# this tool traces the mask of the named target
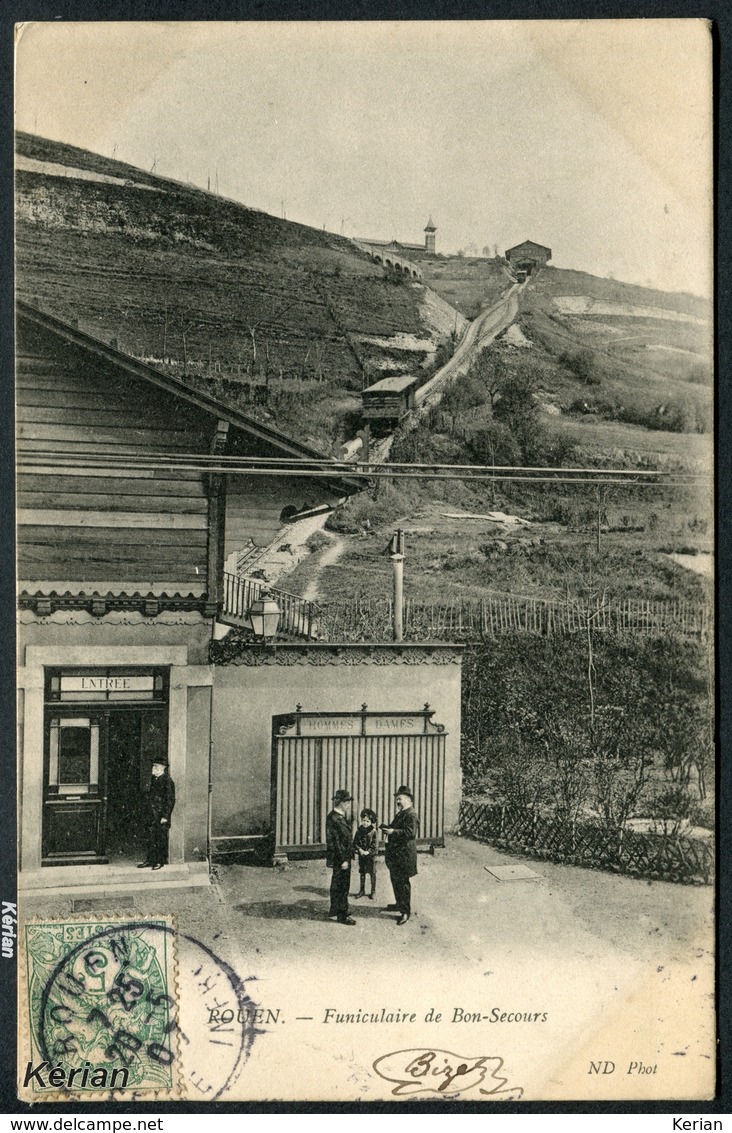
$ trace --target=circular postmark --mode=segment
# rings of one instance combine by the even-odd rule
[[[52,1085],[62,1094],[77,1096],[103,1093],[127,1100],[149,1096],[206,1100],[219,1100],[238,1076],[258,1032],[253,1021],[257,1014],[244,983],[231,966],[201,941],[174,928],[169,919],[65,924],[64,934],[39,933],[31,946],[45,977],[35,981],[35,996],[31,990],[32,1024],[41,1060],[56,1072]]]

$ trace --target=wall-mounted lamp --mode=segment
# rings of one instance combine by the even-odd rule
[[[253,632],[257,637],[266,641],[275,639],[279,623],[281,611],[276,601],[270,596],[263,594],[252,603],[249,610],[249,615]]]

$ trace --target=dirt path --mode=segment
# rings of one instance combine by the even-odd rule
[[[344,928],[326,919],[330,875],[323,861],[291,862],[285,871],[243,866],[221,867],[220,885],[227,928],[250,961],[255,946],[259,995],[290,1007],[290,1014],[306,1018],[292,1035],[307,1040],[314,1063],[329,1066],[339,1056],[357,1076],[344,1085],[325,1074],[321,1081],[352,1096],[368,1096],[373,1084],[367,1068],[384,1052],[437,1042],[448,1051],[501,1055],[525,1098],[702,1097],[714,1078],[709,1053],[713,1046],[712,889],[646,881],[530,859],[523,860],[537,875],[534,880],[500,882],[484,867],[523,861],[485,845],[452,836],[434,858],[420,853],[410,924],[400,929],[384,906],[393,897],[382,859],[377,864],[377,900],[351,900],[356,927]],[[383,1007],[414,1010],[422,1021],[430,1008],[443,1014],[441,1028],[417,1023],[399,1036],[375,1026],[323,1026],[324,1009],[378,1011]],[[599,1058],[611,1060],[618,1068],[614,1078],[591,1077],[588,1067]],[[628,1078],[630,1063],[658,1067],[648,1078]],[[269,1043],[290,1037],[286,1026]],[[501,1012],[517,1013],[501,1024]],[[266,1078],[268,1062],[263,1059],[260,1073]]]
[[[306,601],[316,602],[319,597],[319,590],[318,585],[324,569],[336,563],[346,549],[346,541],[338,535],[332,535],[330,544],[323,548],[318,561],[315,565],[315,574],[306,587],[303,597]]]
[[[391,1086],[373,1073],[374,1062],[388,1052],[435,1047],[458,1056],[489,1056],[503,1059],[508,1085],[522,1088],[524,1100],[550,1099],[703,1098],[713,1092],[713,887],[653,882],[506,854],[488,845],[448,835],[445,850],[419,856],[411,922],[400,928],[384,906],[393,897],[382,857],[378,859],[376,901],[351,899],[356,925],[346,928],[327,919],[329,875],[323,860],[293,861],[285,868],[220,864],[217,885],[206,889],[135,894],[122,913],[138,920],[173,912],[180,930],[232,966],[253,1004],[265,1012],[250,1053],[226,1100],[391,1100]],[[231,1023],[220,1022],[210,1036],[223,1050],[237,1039],[236,1002],[223,979],[201,1003],[211,1026],[211,1011],[232,1008]],[[70,916],[69,898],[26,900],[22,915]],[[398,1012],[414,1012],[406,1025],[353,1022],[356,1012]],[[536,874],[533,880],[499,881],[485,866],[525,864]],[[119,897],[112,895],[94,905],[98,915],[120,916]],[[326,1022],[327,1011],[352,1014],[341,1023]],[[641,1063],[649,1069],[642,1076],[628,1069]],[[473,1088],[464,1100],[486,1100]],[[599,1060],[606,1071],[590,1073]]]
[[[712,578],[714,573],[714,559],[712,555],[708,553],[701,553],[694,555],[678,553],[667,554],[666,557],[688,570],[705,577]]]

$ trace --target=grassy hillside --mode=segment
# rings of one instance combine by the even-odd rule
[[[710,304],[702,298],[688,293],[666,292],[606,278],[597,277],[584,272],[547,266],[532,280],[530,290],[537,294],[552,297],[559,295],[588,295],[595,299],[627,304],[651,306],[665,310],[678,312],[704,319],[710,318]]]
[[[376,598],[390,594],[392,567],[382,551],[394,527],[403,527],[407,537],[406,594],[425,602],[476,600],[491,591],[555,598],[580,579],[591,577],[612,599],[709,599],[713,541],[711,470],[709,324],[702,323],[706,307],[695,297],[668,295],[570,272],[543,270],[522,293],[518,323],[483,352],[478,370],[450,387],[439,404],[396,435],[390,457],[396,462],[480,463],[681,469],[707,474],[710,480],[692,480],[686,488],[601,487],[522,483],[397,480],[351,500],[328,524],[343,544],[337,563],[320,566],[316,553],[283,585],[295,590],[314,585],[322,601],[361,595]],[[553,300],[567,296],[588,297],[603,305],[603,314],[570,315]],[[500,405],[511,386],[523,392],[509,415]],[[496,511],[527,519],[529,526],[489,518]],[[617,339],[638,336],[621,348]],[[597,553],[598,511],[602,531]]]
[[[593,491],[546,485],[528,489],[456,485],[450,482],[407,485],[403,480],[352,499],[329,523],[344,546],[336,561],[320,567],[321,545],[280,584],[291,592],[302,593],[317,580],[317,597],[323,601],[389,597],[392,587],[392,566],[384,550],[393,531],[400,526],[406,537],[405,595],[420,602],[448,602],[478,600],[491,591],[562,600],[568,591],[591,579],[594,586],[604,588],[608,600],[637,599],[703,601],[711,596],[711,580],[671,557],[684,554],[703,571],[713,544],[711,514],[693,489],[687,491],[610,489],[604,500],[600,555],[596,554],[597,499]],[[524,517],[529,525],[510,525],[489,517],[496,512]]]
[[[539,397],[555,428],[565,431],[572,441],[592,453],[621,450],[651,452],[666,456],[675,453],[682,460],[709,459],[712,416],[712,316],[706,301],[691,295],[664,293],[570,271],[547,268],[532,281],[521,296],[518,323],[529,344],[522,352],[541,376]]]
[[[484,308],[494,304],[513,282],[514,278],[505,260],[462,256],[429,256],[421,254],[415,257],[424,273],[424,280],[431,288],[466,316],[473,318]]]
[[[326,448],[340,438],[343,409],[356,405],[359,389],[383,374],[429,366],[440,342],[448,339],[455,326],[456,312],[418,283],[391,276],[341,236],[289,222],[191,187],[61,143],[18,133],[16,196],[17,232],[17,285],[19,295],[63,319],[77,320],[81,329],[206,388],[215,388],[252,412],[275,419],[280,428]]]

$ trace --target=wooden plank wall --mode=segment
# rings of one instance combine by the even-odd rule
[[[30,470],[18,468],[18,571],[21,589],[111,593],[175,593],[199,595],[207,591],[208,504],[203,476],[200,472],[106,467],[59,469],[53,454],[71,448],[83,454],[141,454],[157,452],[209,452],[216,422],[212,416],[93,355],[21,320],[19,326],[17,368],[17,440],[19,456],[42,449]]]

